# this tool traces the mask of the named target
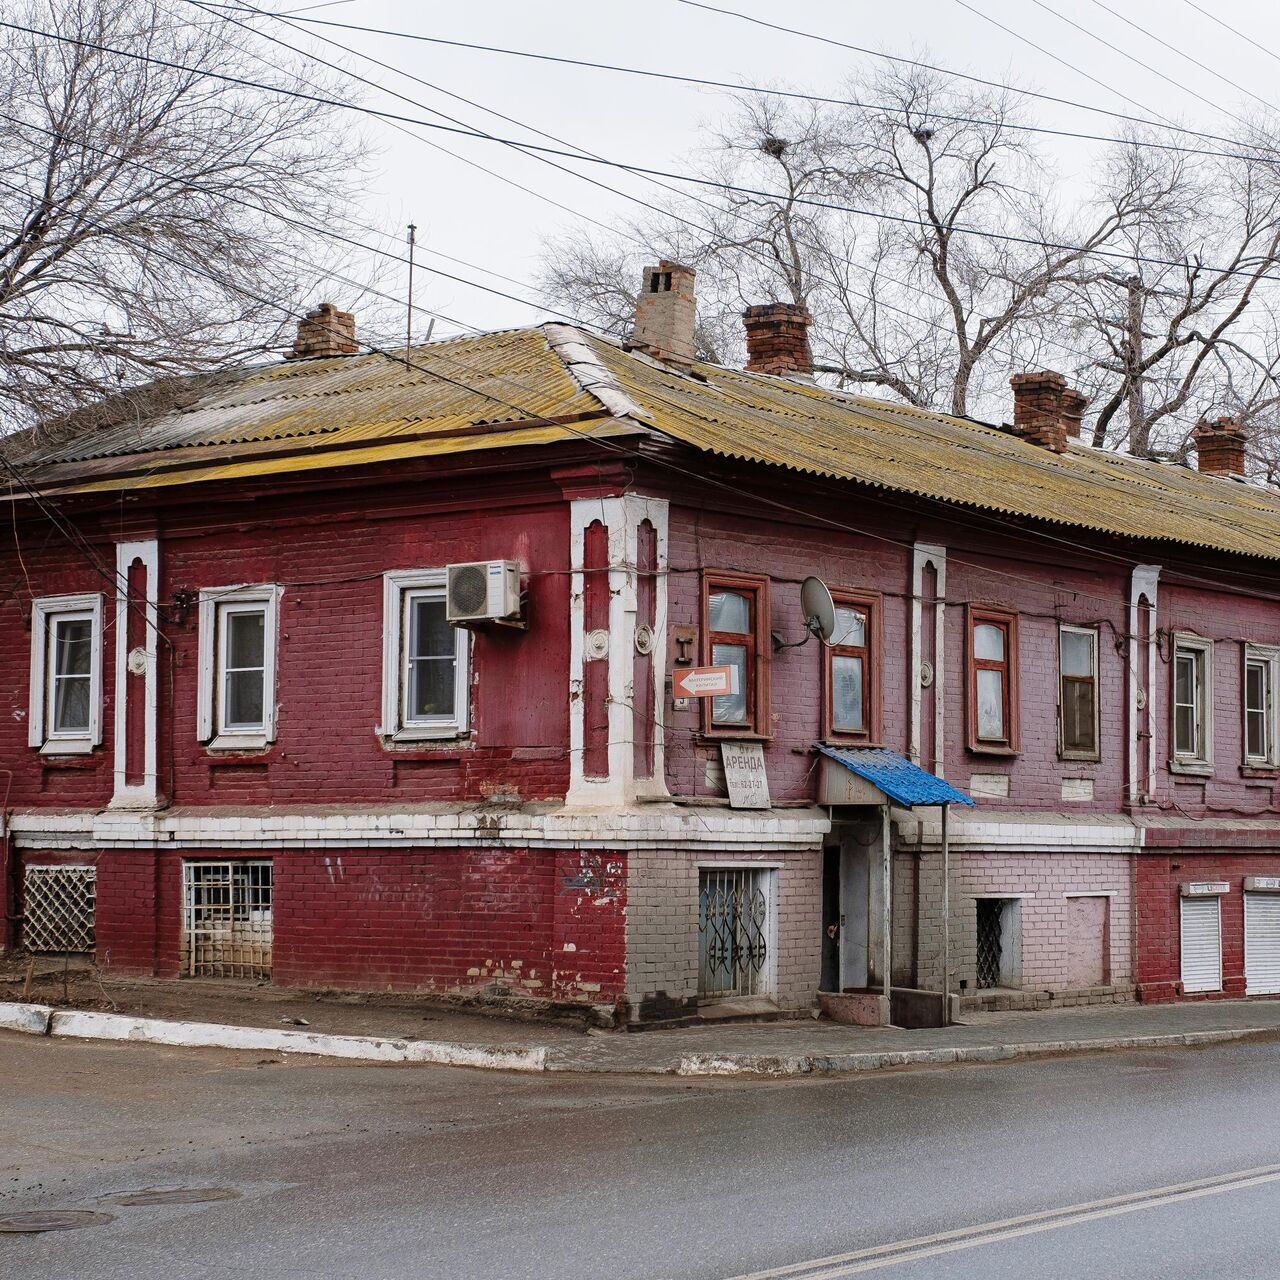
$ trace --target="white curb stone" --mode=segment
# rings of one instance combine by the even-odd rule
[[[323,1034],[292,1030],[170,1021],[79,1011],[50,1011],[49,1034],[56,1036],[153,1043],[182,1047],[207,1047],[305,1054],[374,1062],[448,1065],[519,1071],[545,1071],[545,1047],[493,1046]]]
[[[987,1062],[1033,1056],[1095,1052],[1114,1049],[1151,1049],[1203,1045],[1234,1041],[1254,1035],[1276,1032],[1277,1028],[1265,1026],[1146,1036],[1131,1036],[1084,1040],[1062,1040],[1013,1044],[795,1057],[739,1054],[692,1054],[681,1057],[675,1074],[686,1076],[732,1076],[736,1075],[777,1076],[871,1071],[897,1066],[918,1066]]]
[[[43,1036],[49,1033],[50,1019],[53,1012],[51,1007],[30,1003],[0,1002],[0,1029],[15,1031]]]

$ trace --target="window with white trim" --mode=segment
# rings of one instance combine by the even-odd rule
[[[469,690],[469,633],[463,628],[451,626],[446,619],[446,570],[393,571],[384,575],[384,634],[382,736],[399,741],[407,741],[457,737],[467,731]]]
[[[1213,641],[1187,635],[1179,635],[1174,638],[1173,665],[1173,752],[1172,767],[1201,772],[1212,768],[1212,669]]]
[[[33,602],[28,743],[47,754],[87,753],[101,743],[102,665],[102,597],[98,593],[40,598]]]
[[[212,749],[242,750],[261,748],[274,741],[276,729],[275,676],[280,588],[270,584],[201,590],[200,601],[200,652],[198,706],[198,736]]]
[[[1244,761],[1247,766],[1269,768],[1280,766],[1280,759],[1276,696],[1277,678],[1280,672],[1280,649],[1264,646],[1246,645],[1244,649],[1243,712]]]

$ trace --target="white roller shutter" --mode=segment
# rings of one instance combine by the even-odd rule
[[[1184,991],[1189,992],[1217,991],[1221,989],[1221,955],[1220,900],[1217,896],[1185,897],[1181,899],[1181,974]]]
[[[1280,993],[1280,895],[1268,893],[1244,893],[1246,995]]]

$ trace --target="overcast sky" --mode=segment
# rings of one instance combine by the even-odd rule
[[[1249,39],[1232,34],[1185,0],[965,0],[918,0],[914,2],[714,0],[724,7],[886,52],[921,57],[955,69],[1120,112],[1154,114],[1212,132],[1230,131],[1233,113],[1280,102],[1280,5],[1249,0],[1194,0]],[[740,83],[840,94],[845,79],[870,61],[857,54],[667,0],[623,4],[608,0],[474,0],[446,5],[415,0],[352,0],[306,11],[317,18]],[[572,214],[511,185],[512,181],[607,224],[635,214],[638,205],[498,144],[419,131],[419,138],[353,115],[352,122],[376,147],[362,220],[397,243],[407,222],[417,222],[422,263],[531,297],[529,291],[482,274],[478,267],[531,283],[543,238],[575,225]],[[315,27],[311,31],[598,155],[657,168],[680,169],[727,104],[715,91],[345,30]],[[347,54],[343,63],[420,106],[365,88],[365,104],[429,119],[435,110],[504,136],[532,136],[430,87]],[[418,276],[417,301],[471,326],[490,328],[531,322],[543,313],[425,273]],[[1036,124],[1105,134],[1120,126],[1102,116],[1037,101],[1029,107]],[[579,165],[590,177],[649,200],[666,195],[644,179]],[[1090,161],[1083,145],[1041,137],[1040,146],[1067,174]],[[1036,50],[980,17],[982,13],[1043,48]],[[493,177],[443,152],[441,146],[493,171]],[[335,48],[313,40],[310,47],[324,57],[339,57]],[[392,274],[381,283],[399,296],[404,286]],[[465,260],[465,267],[431,256],[430,250]]]

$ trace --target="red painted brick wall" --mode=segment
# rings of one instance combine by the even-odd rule
[[[492,507],[481,484],[462,511],[457,496],[423,487],[407,503],[403,492],[322,498],[283,497],[268,504],[225,501],[169,514],[161,533],[162,610],[172,592],[263,581],[285,584],[278,625],[278,740],[265,754],[231,759],[209,753],[196,739],[197,611],[161,626],[160,790],[172,803],[186,805],[305,804],[481,800],[496,792],[534,800],[562,795],[567,785],[568,508],[559,498],[526,486]],[[0,540],[0,569],[10,590],[0,601],[0,632],[12,638],[0,648],[0,760],[14,771],[9,807],[101,807],[111,799],[115,610],[109,586],[72,549],[34,523],[22,527],[24,576],[9,544]],[[456,561],[516,558],[528,579],[529,631],[495,629],[475,633],[469,739],[389,751],[374,732],[381,718],[382,574],[388,570],[439,567]],[[44,758],[27,744],[30,596],[104,591],[104,748],[87,757]],[[99,560],[114,566],[111,544],[97,543]]]
[[[1144,851],[1135,858],[1138,952],[1136,965],[1139,998],[1148,1003],[1178,998],[1195,999],[1231,998],[1245,995],[1243,896],[1243,881],[1246,876],[1280,876],[1280,852],[1273,848],[1229,852],[1176,848]],[[1223,990],[1217,993],[1182,993],[1180,974],[1180,884],[1200,880],[1229,882],[1231,891],[1221,899],[1222,968]],[[1206,832],[1206,845],[1217,835],[1225,845],[1234,842],[1230,833]]]
[[[538,999],[612,1005],[622,997],[625,959],[626,859],[613,854],[531,849],[358,849],[317,851],[279,850],[252,854],[273,860],[273,981],[277,985],[461,993],[495,990]],[[179,976],[182,922],[182,855],[113,849],[99,854],[28,851],[23,863],[97,862],[97,960],[104,969],[122,975]],[[245,852],[209,851],[199,858],[244,858]]]

